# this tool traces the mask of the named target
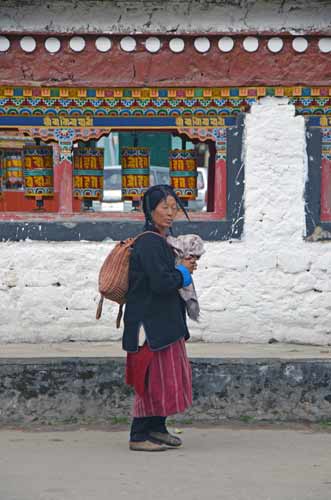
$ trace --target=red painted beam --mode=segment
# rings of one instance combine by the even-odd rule
[[[211,38],[212,46],[207,54],[199,54],[193,47],[193,37],[187,39],[185,50],[179,54],[172,53],[168,46],[168,39],[163,39],[163,46],[158,54],[150,54],[143,45],[143,39],[137,38],[138,42],[136,51],[132,53],[123,52],[118,45],[119,38],[115,40],[111,52],[103,54],[95,49],[95,38],[86,36],[86,49],[79,54],[72,51],[68,44],[70,37],[63,37],[61,50],[56,54],[50,55],[44,47],[45,36],[36,35],[37,47],[33,54],[24,53],[19,45],[19,37],[12,37],[9,51],[0,55],[1,74],[0,85],[29,85],[34,83],[51,86],[93,86],[107,87],[112,86],[188,86],[192,87],[209,86],[280,85],[284,86],[301,85],[330,85],[331,71],[330,54],[321,52],[318,47],[319,35],[309,37],[309,48],[303,53],[296,53],[291,46],[293,37],[284,37],[284,48],[277,54],[272,54],[267,47],[268,37],[260,37],[260,47],[255,53],[249,53],[244,50],[242,44],[244,37],[237,37],[234,49],[228,53],[221,53],[217,45],[219,37]]]

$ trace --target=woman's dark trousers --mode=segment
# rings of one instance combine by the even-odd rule
[[[148,440],[150,432],[156,432],[167,433],[166,424],[165,426],[166,417],[154,416],[149,417],[134,417],[132,421],[130,433],[130,441],[139,442]]]

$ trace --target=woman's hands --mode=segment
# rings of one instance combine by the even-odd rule
[[[198,269],[197,268],[197,258],[192,256],[183,259],[179,262],[186,267],[191,274],[193,274],[194,270]]]

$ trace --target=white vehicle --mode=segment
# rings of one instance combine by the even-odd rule
[[[192,211],[207,211],[207,197],[208,175],[208,170],[205,168],[198,167],[197,172],[198,172],[197,181],[198,197],[194,200],[190,200],[188,203],[188,209]]]
[[[101,202],[97,201],[93,201],[93,209],[99,211],[123,211],[127,212],[131,210],[132,206],[130,201],[122,201],[122,193],[121,189],[122,185],[122,174],[121,165],[116,165],[112,166],[104,166],[104,184],[103,199]],[[198,168],[198,176],[197,180],[198,196],[196,200],[189,201],[188,208],[193,211],[197,211],[206,210],[206,201],[205,201],[207,186],[207,170],[203,168]],[[150,185],[152,186],[158,184],[170,184],[169,168],[156,166],[151,165],[150,168]]]
[[[104,183],[103,198],[103,202],[122,202],[122,177],[121,168],[120,164],[115,166],[104,166]]]

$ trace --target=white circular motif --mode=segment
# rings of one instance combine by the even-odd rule
[[[80,36],[75,36],[70,39],[69,44],[70,48],[75,52],[80,52],[84,50],[86,43],[84,38]]]
[[[327,53],[331,51],[331,38],[321,38],[318,43],[319,48],[322,53]]]
[[[233,49],[234,45],[234,40],[230,37],[223,37],[219,39],[218,44],[219,50],[223,52],[229,52]]]
[[[4,36],[0,36],[0,52],[4,52],[8,50],[10,46],[10,42],[8,38]]]
[[[47,51],[51,53],[56,53],[60,50],[61,46],[61,44],[60,40],[54,37],[50,37],[45,40],[45,44],[44,44]]]
[[[169,43],[169,47],[172,52],[177,53],[183,52],[183,51],[185,47],[185,43],[183,39],[179,38],[172,38]]]
[[[253,52],[257,51],[259,45],[259,41],[256,37],[250,36],[249,36],[244,39],[243,44],[244,49],[248,52]]]
[[[305,52],[308,47],[308,41],[303,37],[297,37],[293,39],[292,44],[293,49],[297,52],[301,53]]]
[[[273,37],[268,40],[267,46],[269,50],[273,53],[277,53],[281,51],[284,45],[284,43],[282,39],[278,37]]]
[[[112,43],[110,39],[108,37],[104,36],[101,36],[97,38],[95,42],[95,45],[98,51],[103,52],[107,52],[111,49]]]
[[[36,42],[34,38],[30,36],[24,36],[20,41],[20,45],[23,51],[29,53],[33,52],[36,48]]]
[[[145,44],[146,49],[151,53],[156,53],[160,50],[161,46],[161,41],[156,37],[150,37],[146,39]]]
[[[206,37],[199,37],[194,40],[194,46],[196,50],[200,53],[207,53],[210,48],[211,44],[208,38]]]
[[[120,42],[121,49],[126,52],[132,52],[135,50],[136,46],[136,41],[133,37],[129,36],[125,36],[127,37],[122,38]]]

